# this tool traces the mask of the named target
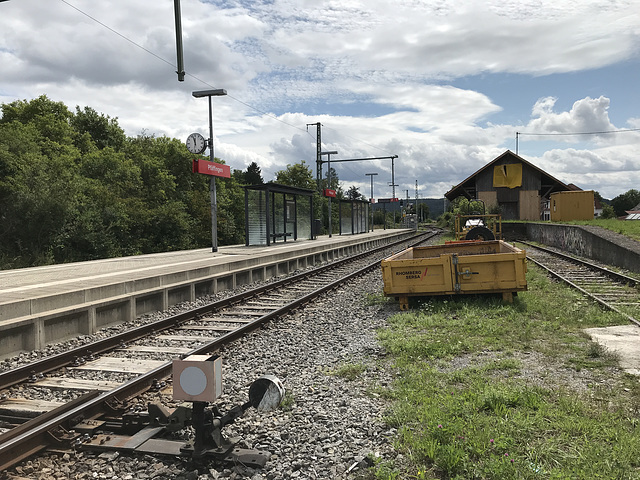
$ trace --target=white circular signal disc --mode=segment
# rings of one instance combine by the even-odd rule
[[[181,372],[179,381],[181,387],[186,394],[192,396],[196,396],[202,394],[207,387],[207,379],[205,374],[199,367],[191,366],[186,368]]]

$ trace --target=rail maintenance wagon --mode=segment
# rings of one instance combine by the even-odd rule
[[[408,296],[424,296],[491,293],[502,293],[503,301],[512,302],[516,292],[527,290],[526,275],[527,269],[526,252],[501,240],[490,241],[469,241],[453,242],[442,245],[409,248],[381,261],[384,286],[384,295],[398,298],[401,310],[408,310]]]

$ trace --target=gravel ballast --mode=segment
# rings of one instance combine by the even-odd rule
[[[397,312],[397,305],[367,301],[367,294],[380,295],[383,281],[378,270],[326,295],[320,300],[246,337],[223,350],[223,395],[216,404],[223,412],[236,405],[246,402],[250,383],[264,374],[276,375],[282,381],[287,391],[285,404],[275,412],[258,412],[252,409],[223,431],[226,436],[240,438],[240,447],[264,450],[273,454],[263,469],[253,469],[238,465],[218,465],[211,462],[195,463],[188,459],[138,454],[77,452],[63,455],[47,454],[17,467],[12,473],[30,478],[117,479],[179,479],[200,480],[220,478],[245,479],[321,479],[364,478],[373,458],[392,459],[395,455],[392,445],[395,431],[386,427],[383,419],[387,403],[378,393],[391,383],[383,352],[376,341],[376,329],[384,325],[387,317]],[[168,397],[155,392],[144,401],[161,401],[169,406],[174,405]],[[354,379],[339,373],[350,368],[358,373]]]

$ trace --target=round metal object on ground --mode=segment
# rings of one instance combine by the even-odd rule
[[[249,401],[253,407],[260,411],[267,411],[276,409],[280,404],[284,398],[285,394],[285,389],[281,381],[276,377],[272,375],[268,375],[261,377],[252,383],[249,390]]]

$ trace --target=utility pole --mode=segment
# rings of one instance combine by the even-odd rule
[[[330,189],[331,187],[331,171],[330,173],[331,165],[330,155],[331,156],[339,153],[336,151],[329,151],[325,152],[321,152],[320,155],[327,155],[327,163],[328,167],[327,182],[328,183],[327,188]],[[332,197],[328,195],[328,213],[329,219],[328,223],[329,227],[329,237],[332,238],[332,200],[331,202]]]
[[[374,199],[373,186],[373,176],[377,176],[379,174],[377,173],[366,173],[365,176],[370,176],[371,184],[371,196],[370,200],[371,214],[371,231],[375,230],[374,229],[373,216],[373,203]]]
[[[316,176],[317,188],[319,192],[321,191],[322,173],[322,164],[321,137],[321,122],[307,124],[307,131],[309,126],[315,125],[317,127],[316,142]],[[329,186],[326,188],[330,188]]]
[[[395,184],[394,167],[394,157],[392,157],[392,178],[391,182],[392,190],[392,198],[394,199],[396,198],[395,191],[395,186],[398,186]],[[394,218],[395,220],[395,215]]]
[[[418,216],[419,218],[418,211],[418,180],[416,177],[416,228],[418,228]]]
[[[396,217],[395,206],[394,206],[393,211],[393,227],[395,230],[396,226]],[[392,198],[395,199],[395,187],[400,185],[398,185],[392,182],[392,183],[388,185],[393,187],[393,193],[394,191]],[[393,202],[393,205],[396,205],[395,204],[399,202]]]
[[[418,210],[418,182],[416,178],[415,185],[415,203],[416,223],[416,231],[418,227],[418,221],[419,217]]]
[[[406,228],[408,224],[408,217],[407,217],[409,210],[409,189],[405,190],[406,194],[405,214],[403,218],[404,227]]]

